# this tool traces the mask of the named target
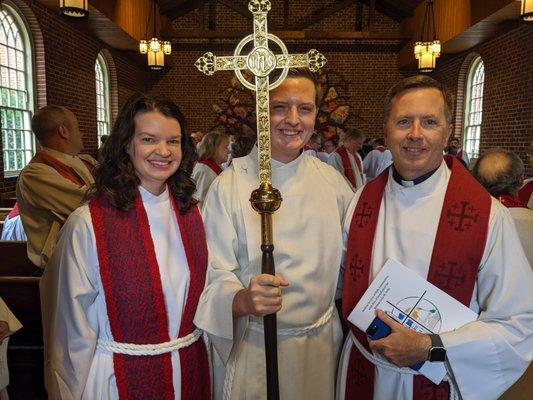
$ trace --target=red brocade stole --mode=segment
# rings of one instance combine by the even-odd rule
[[[19,204],[15,202],[15,203],[12,210],[9,213],[7,217],[9,219],[13,218],[19,215],[20,213],[18,205]]]
[[[203,164],[209,167],[218,175],[222,172],[222,168],[213,160],[212,159],[208,159],[206,160],[202,160],[198,161],[198,163]]]
[[[472,296],[478,270],[486,243],[491,202],[491,197],[457,160],[451,158],[447,163],[451,170],[451,176],[447,187],[431,258],[427,280],[468,307]],[[368,287],[370,276],[373,244],[382,201],[390,170],[386,169],[377,178],[366,185],[362,192],[351,221],[345,267],[342,311],[345,320]],[[351,351],[347,375],[345,398],[349,400],[356,399],[373,399],[375,366],[365,358],[354,346]],[[449,387],[447,382],[436,385],[421,375],[415,375],[413,385],[413,400],[447,400],[449,395]],[[365,333],[347,322],[358,341],[370,351]]]
[[[168,321],[160,274],[147,216],[139,193],[134,208],[125,212],[114,208],[104,197],[95,197],[89,204],[96,241],[100,273],[104,290],[112,335],[116,342],[139,344],[157,344],[169,341]],[[133,356],[114,353],[113,360],[116,379],[120,399],[146,399],[171,400],[175,399],[172,374],[171,353],[152,356]],[[179,204],[172,200],[190,272],[189,288],[178,337],[183,337],[195,331],[193,320],[201,292],[204,286],[207,261],[207,250],[205,234],[202,221],[197,206],[193,207],[185,215],[179,214]],[[179,350],[181,370],[181,398],[207,400],[211,397],[207,351],[203,340],[199,339],[191,345]]]
[[[345,176],[355,189],[356,185],[356,180],[354,172],[351,165],[349,155],[345,147],[341,145],[336,150],[336,151],[339,155],[341,158]]]
[[[527,208],[527,204],[522,201],[519,197],[510,195],[499,195],[498,199],[505,207],[510,208]]]
[[[78,173],[75,169],[65,164],[58,160],[54,157],[46,152],[41,150],[37,150],[35,156],[31,159],[29,163],[41,163],[51,167],[57,171],[60,175],[74,183],[80,186],[86,185],[86,183],[83,179]],[[84,159],[80,158],[86,166],[91,174],[94,176],[94,165]]]
[[[528,183],[521,188],[518,195],[521,200],[521,201],[527,205],[531,196],[533,192],[533,181],[529,181]]]

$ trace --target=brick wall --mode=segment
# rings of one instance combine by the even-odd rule
[[[522,24],[512,30],[475,47],[470,51],[440,62],[433,76],[442,81],[457,95],[459,109],[464,105],[464,86],[458,83],[464,81],[470,60],[474,54],[478,54],[482,57],[485,68],[484,96],[480,146],[481,153],[495,147],[503,147],[519,154],[526,165],[526,176],[533,177],[533,166],[528,164],[526,154],[528,143],[533,137],[533,25]],[[456,120],[455,135],[461,137],[463,119],[461,115]]]
[[[116,72],[116,88],[119,104],[136,91],[146,90],[146,73],[143,65],[139,64],[126,53],[110,48],[104,43],[92,37],[77,22],[66,19],[58,15],[57,11],[46,8],[37,1],[29,0],[15,0],[29,24],[35,24],[40,32],[40,38],[33,34],[34,48],[45,50],[38,56],[44,58],[45,81],[37,79],[38,93],[36,108],[42,107],[43,98],[46,103],[66,106],[77,115],[84,138],[85,152],[95,155],[97,150],[96,103],[94,65],[98,52],[106,47],[113,58]],[[4,179],[3,171],[0,171],[0,193],[14,190],[15,178]]]
[[[327,69],[340,73],[348,83],[348,103],[351,107],[354,117],[351,124],[358,127],[369,137],[377,137],[382,135],[382,100],[389,87],[406,74],[397,70],[397,57],[399,43],[395,41],[364,41],[300,40],[284,40],[290,53],[306,52],[313,47],[324,53],[328,60]],[[168,61],[173,67],[164,73],[151,75],[151,92],[161,93],[169,97],[181,106],[188,122],[190,130],[206,130],[215,125],[214,120],[216,116],[212,108],[228,85],[233,74],[229,72],[218,72],[212,76],[206,76],[199,72],[194,65],[197,58],[208,50],[218,55],[232,55],[238,40],[221,39],[207,41],[187,39],[173,45],[173,52]],[[354,30],[356,7],[351,6],[307,28],[311,30]],[[252,31],[252,21],[218,3],[216,11],[216,29]],[[314,0],[290,5],[288,25],[297,24],[321,8],[335,1],[322,1]],[[174,21],[172,25],[178,30],[208,28],[208,7],[207,5]],[[383,15],[376,13],[372,28],[378,32],[393,32],[399,30],[399,24]],[[283,26],[283,0],[272,1],[272,10],[269,14],[269,26]],[[368,8],[364,6],[365,25],[366,27]],[[237,1],[245,6],[248,1]]]

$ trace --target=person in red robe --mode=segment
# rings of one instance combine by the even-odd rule
[[[187,131],[183,115],[175,104],[163,98],[140,95],[132,98],[123,105],[108,141],[104,147],[88,203],[74,211],[63,228],[49,266],[40,282],[45,350],[46,387],[50,398],[73,399],[210,399],[210,383],[207,351],[199,330],[192,322],[205,280],[207,260],[207,246],[202,221],[193,195],[195,188],[191,173],[196,156],[193,142]]]

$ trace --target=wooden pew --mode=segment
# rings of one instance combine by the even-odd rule
[[[12,208],[13,207],[0,207],[0,234],[1,234],[6,216],[11,212]]]
[[[12,211],[13,207],[0,207],[0,220],[3,221],[4,221],[7,215]]]
[[[0,294],[2,298],[14,314],[23,323],[23,328],[10,337],[8,348],[8,363],[10,374],[10,383],[8,391],[11,400],[18,399],[45,399],[43,359],[43,346],[41,312],[39,293],[39,283],[42,270],[32,264],[27,257],[26,242],[10,241],[0,241]]]
[[[0,206],[3,207],[13,207],[16,201],[16,193],[17,192],[13,191],[12,192],[8,192],[0,194]]]

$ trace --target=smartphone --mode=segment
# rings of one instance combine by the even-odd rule
[[[389,326],[379,318],[376,316],[365,332],[368,337],[372,340],[377,340],[383,338],[387,336],[392,332]],[[411,369],[418,371],[422,366],[425,362],[421,362],[414,365],[410,366]]]
[[[368,337],[372,340],[377,340],[385,337],[389,335],[391,331],[390,327],[378,317],[376,316],[365,332]]]

